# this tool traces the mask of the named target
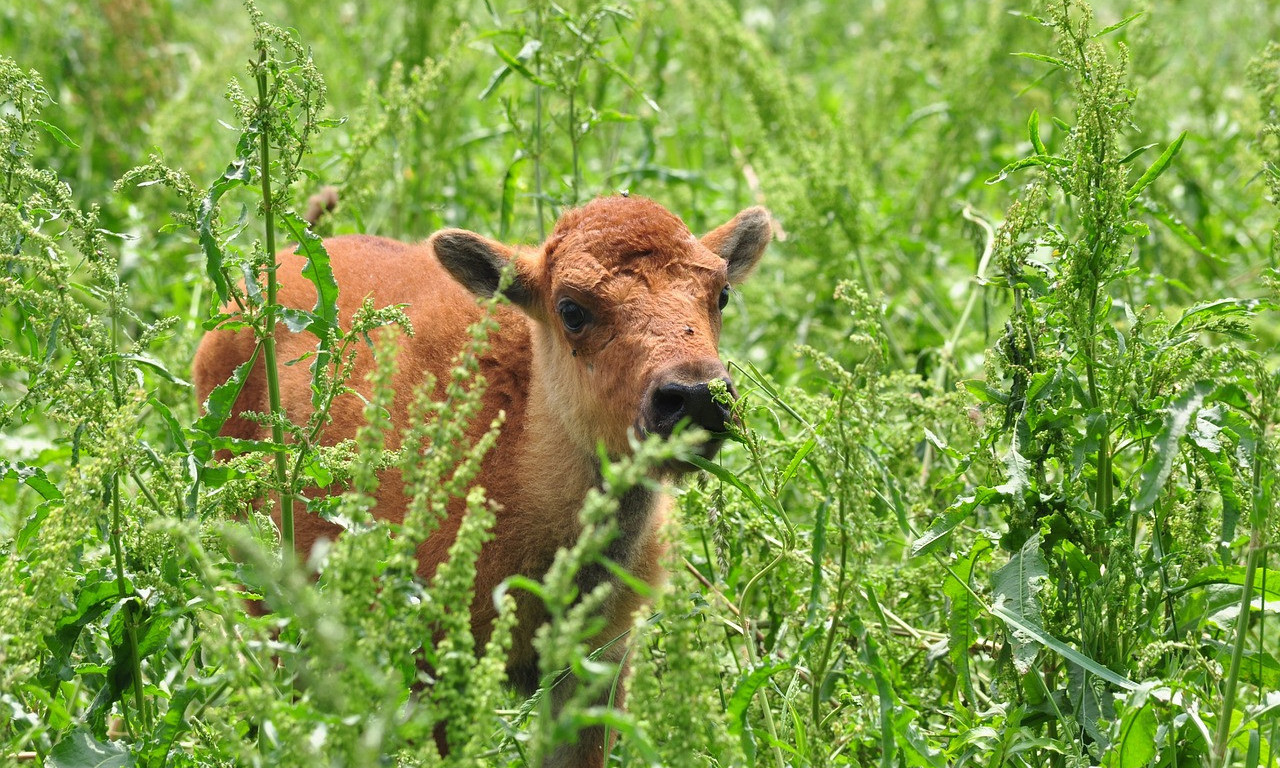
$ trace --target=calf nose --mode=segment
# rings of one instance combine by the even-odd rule
[[[686,419],[693,425],[711,432],[724,432],[730,415],[728,408],[715,400],[708,382],[689,384],[671,381],[659,385],[652,394],[651,408],[650,431],[666,436],[670,435],[677,424]],[[721,379],[731,394],[732,387],[728,379]]]

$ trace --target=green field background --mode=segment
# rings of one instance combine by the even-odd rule
[[[324,186],[337,188],[338,206],[318,225],[322,235],[362,232],[416,241],[455,225],[512,243],[538,244],[563,210],[618,191],[655,198],[704,233],[752,204],[771,210],[776,236],[754,277],[730,297],[721,349],[742,394],[742,430],[708,470],[678,484],[669,584],[633,628],[627,711],[577,706],[559,714],[504,687],[500,649],[473,649],[455,632],[452,676],[425,690],[413,684],[414,652],[451,614],[421,608],[466,599],[469,582],[404,586],[421,600],[369,608],[397,579],[385,530],[353,534],[318,585],[276,562],[273,530],[243,513],[273,482],[255,454],[228,471],[203,453],[189,361],[218,304],[206,236],[219,242],[230,269],[252,268],[267,226],[253,185],[231,188],[211,215],[200,206],[243,159],[253,180],[257,44],[250,11],[230,0],[24,0],[0,8],[0,761],[62,765],[534,765],[586,725],[603,722],[619,734],[610,765],[1249,766],[1280,764],[1280,580],[1275,479],[1280,395],[1276,220],[1280,217],[1280,5],[1268,2],[1061,3],[711,0],[555,4],[260,0],[279,74],[317,107],[315,133],[271,139],[298,151],[296,172],[273,171],[283,206],[302,212]],[[618,672],[593,661],[588,628],[565,600],[554,627],[573,675],[608,682]],[[356,473],[373,448],[309,457],[306,483]],[[292,606],[266,617],[247,615],[236,591],[244,581]],[[286,94],[272,106],[278,124],[300,130],[307,113]],[[430,733],[447,720],[453,752],[439,757]]]

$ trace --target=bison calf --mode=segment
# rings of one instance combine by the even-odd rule
[[[415,245],[369,236],[341,236],[325,242],[340,291],[339,316],[346,323],[367,295],[379,306],[403,304],[419,335],[401,342],[391,415],[395,427],[406,425],[411,393],[427,372],[444,382],[452,360],[483,311],[474,297],[494,295],[505,266],[514,264],[514,280],[505,291],[513,306],[500,308],[481,371],[490,384],[472,429],[474,438],[502,411],[507,419],[495,446],[485,458],[477,482],[499,506],[494,535],[480,553],[471,616],[473,633],[483,643],[495,617],[492,590],[514,573],[541,580],[559,548],[573,546],[580,533],[578,513],[587,492],[601,482],[597,446],[618,457],[628,451],[628,434],[669,434],[683,420],[712,432],[723,432],[729,413],[712,397],[711,382],[730,380],[716,349],[729,288],[748,277],[771,238],[768,213],[750,207],[699,240],[680,219],[656,203],[637,197],[606,197],[565,213],[541,248],[517,250],[464,230],[445,230]],[[639,491],[626,499],[619,513],[619,537],[607,554],[620,565],[649,584],[659,583],[664,498]],[[201,401],[254,352],[251,330],[209,332],[198,349],[193,372]],[[518,599],[518,624],[508,666],[510,680],[528,696],[537,684],[538,661],[530,640],[545,616],[537,599]],[[224,434],[264,440],[267,428],[238,414],[268,411],[265,374],[260,360],[248,378]],[[316,300],[313,285],[301,276],[302,257],[281,252],[279,301],[287,307],[310,308]],[[305,365],[280,369],[282,403],[293,421],[305,421],[311,410],[310,377]],[[460,524],[460,507],[418,548],[419,574],[428,578],[444,558]],[[327,444],[354,437],[363,420],[361,399],[348,395],[337,400],[323,438]],[[600,765],[603,759],[603,734],[596,728],[553,758],[555,765]],[[625,631],[641,599],[620,583],[608,604],[604,639]],[[398,473],[387,472],[377,493],[376,516],[402,521],[407,501]],[[336,537],[342,529],[313,515],[296,519],[296,547],[304,559],[319,537]],[[277,328],[278,359],[296,359],[315,347],[314,337]],[[363,349],[351,383],[360,388],[374,361]],[[624,652],[620,642],[608,651],[616,662]],[[709,458],[719,447],[714,440],[702,449]],[[612,578],[602,568],[595,578]]]

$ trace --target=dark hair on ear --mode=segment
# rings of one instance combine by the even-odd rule
[[[516,271],[510,283],[501,293],[520,307],[529,305],[533,299],[532,293],[518,270],[514,254],[505,246],[468,231],[456,229],[438,231],[429,241],[436,258],[457,282],[477,296],[490,297],[499,291],[504,271],[510,269]]]

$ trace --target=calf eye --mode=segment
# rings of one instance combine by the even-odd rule
[[[725,286],[722,290],[719,297],[719,301],[718,301],[720,310],[724,310],[728,303],[730,294],[729,287]]]
[[[580,305],[568,298],[562,298],[557,305],[557,311],[566,329],[571,333],[576,333],[582,330],[589,318],[586,310]]]

